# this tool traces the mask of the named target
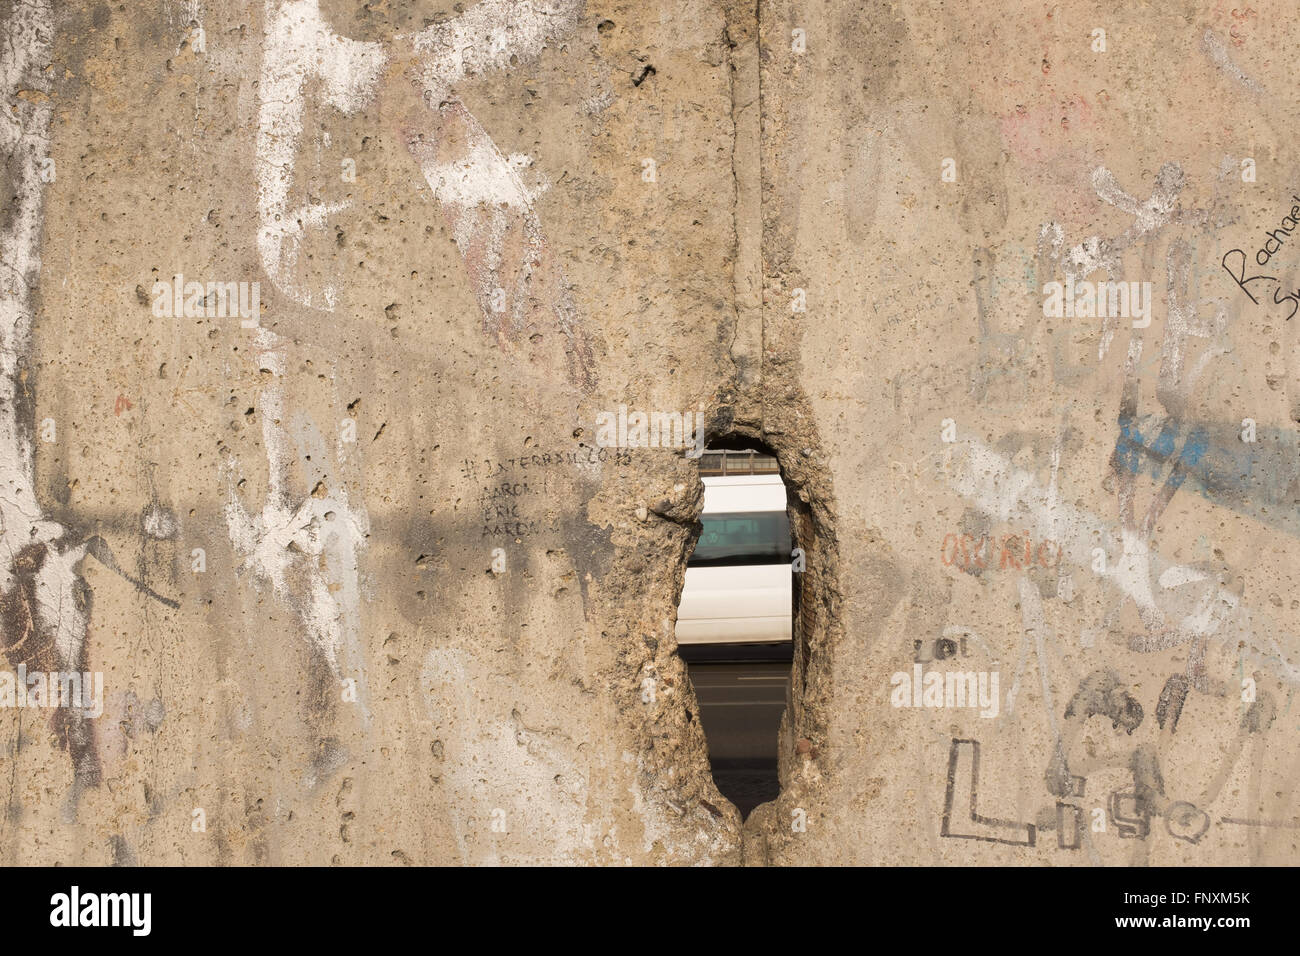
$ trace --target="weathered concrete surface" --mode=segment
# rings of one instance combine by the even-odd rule
[[[0,4],[4,123],[0,598],[8,670],[103,672],[103,714],[0,706],[6,793],[0,845],[11,863],[1294,863],[1300,860],[1297,552],[1300,548],[1300,361],[1290,303],[1300,232],[1257,269],[1253,256],[1299,201],[1287,4],[1192,3],[1119,12],[1107,4],[761,2],[556,0],[353,4],[335,0],[54,4]],[[742,823],[709,781],[705,744],[672,636],[674,607],[702,496],[694,462],[675,448],[598,448],[598,416],[623,406],[648,412],[701,412],[712,434],[748,436],[779,454],[808,568],[800,577],[796,664],[781,738],[783,795]],[[1151,282],[1150,320],[1045,315],[1047,282]],[[924,670],[998,677],[995,707],[895,706],[919,656]],[[189,302],[189,283],[236,283],[227,308]],[[1220,261],[1235,248],[1264,279],[1242,290]],[[165,286],[181,274],[180,310]]]

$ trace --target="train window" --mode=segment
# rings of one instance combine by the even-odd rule
[[[720,476],[725,474],[725,464],[726,452],[706,452],[702,457],[700,463],[700,474],[703,476]]]
[[[702,477],[738,476],[747,475],[779,475],[779,468],[776,457],[754,451],[706,450],[700,461],[700,473]]]
[[[705,567],[729,565],[743,566],[748,565],[789,564],[790,560],[790,537],[787,515],[783,512],[752,512],[713,515],[705,514],[702,518],[703,529],[687,567]]]

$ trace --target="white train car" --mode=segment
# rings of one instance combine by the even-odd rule
[[[701,534],[688,566],[676,624],[676,640],[682,645],[789,643],[791,639],[791,541],[786,509],[786,489],[772,458],[748,452],[706,452],[702,466],[705,489]]]

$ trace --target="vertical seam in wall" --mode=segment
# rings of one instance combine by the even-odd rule
[[[730,159],[733,187],[732,225],[735,257],[731,270],[731,301],[733,321],[732,335],[727,352],[733,367],[733,374],[738,380],[739,370],[736,359],[735,349],[741,333],[741,289],[740,285],[741,261],[741,231],[742,199],[737,158],[741,133],[738,115],[738,104],[737,59],[731,47],[730,24],[726,22],[727,11],[723,7],[724,31],[728,41],[727,67],[728,95],[732,125]]]
[[[757,383],[760,387],[765,378],[766,344],[766,233],[764,212],[765,194],[764,166],[765,157],[763,129],[765,116],[763,97],[762,31],[761,14],[763,0],[754,0],[754,35],[757,93],[756,103],[758,130],[757,155],[758,223],[758,249],[759,271],[758,302],[759,336],[758,378]],[[765,403],[759,402],[758,415],[760,431],[765,432],[764,421]]]
[[[725,4],[725,31],[728,42],[728,93],[732,125],[730,157],[733,187],[732,233],[734,258],[731,269],[731,308],[733,327],[728,347],[735,383],[751,387],[762,382],[763,316],[761,305],[763,281],[762,239],[761,100],[761,72],[760,41],[757,35],[757,2],[750,13],[751,22],[744,22],[740,4]]]

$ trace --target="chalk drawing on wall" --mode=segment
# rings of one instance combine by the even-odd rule
[[[504,349],[522,343],[549,325],[563,337],[570,383],[589,390],[596,382],[592,349],[581,324],[561,266],[547,242],[534,204],[538,193],[525,186],[519,170],[529,164],[527,157],[505,156],[455,92],[462,83],[535,59],[549,43],[574,31],[582,0],[484,0],[454,19],[393,38],[390,44],[350,39],[335,33],[320,12],[318,0],[267,0],[255,160],[259,195],[258,247],[263,265],[276,287],[297,304],[331,312],[338,302],[338,287],[328,283],[317,290],[302,278],[302,244],[308,230],[324,228],[327,218],[349,207],[350,200],[292,205],[289,200],[309,95],[347,115],[359,112],[375,99],[385,68],[396,54],[415,63],[406,73],[428,110],[422,120],[406,122],[399,134],[421,170],[450,227],[482,315],[482,328]]]
[[[121,567],[106,540],[96,535],[82,535],[47,516],[37,497],[33,440],[34,396],[24,383],[31,346],[35,294],[40,280],[45,178],[40,174],[51,152],[52,84],[49,74],[55,28],[52,3],[45,0],[15,4],[5,27],[7,41],[0,50],[0,77],[4,106],[0,111],[0,154],[11,172],[14,201],[0,235],[0,624],[5,654],[12,666],[46,674],[89,673],[87,638],[94,597],[81,568],[88,555],[132,583],[137,592],[175,609],[179,602],[160,595]],[[57,742],[70,754],[74,783],[63,809],[65,819],[73,821],[82,792],[101,783],[102,767],[91,707],[55,706],[50,721]],[[38,90],[43,96],[17,96],[19,90]]]
[[[251,575],[257,585],[269,587],[277,600],[293,610],[310,644],[321,656],[334,679],[358,681],[358,700],[363,718],[368,720],[361,638],[361,594],[359,554],[367,545],[370,524],[363,504],[351,502],[345,482],[335,470],[326,471],[313,487],[294,495],[289,488],[291,469],[296,456],[322,467],[330,459],[326,441],[307,416],[289,417],[284,397],[285,347],[278,337],[268,329],[258,329],[258,365],[272,376],[257,400],[269,470],[265,500],[257,512],[245,507],[237,490],[238,461],[227,460],[228,495],[224,513],[231,542],[243,560],[238,572]],[[343,460],[347,444],[339,441],[337,456]],[[292,422],[296,435],[291,436],[285,422]],[[295,457],[294,441],[302,448]]]

